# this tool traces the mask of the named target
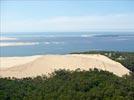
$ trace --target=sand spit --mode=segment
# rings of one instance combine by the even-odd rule
[[[4,57],[0,58],[1,63],[0,68],[0,76],[5,77],[14,77],[18,78],[31,77],[35,77],[35,76],[44,74],[47,75],[55,70],[62,69],[67,69],[74,70],[78,68],[82,69],[83,70],[87,70],[91,69],[96,68],[108,71],[113,73],[119,76],[121,76],[125,74],[129,74],[129,70],[119,63],[112,60],[105,56],[97,54],[90,54],[86,55],[82,54],[69,54],[67,55],[46,55],[40,56],[22,57]]]
[[[11,42],[13,43],[9,42],[0,42],[0,47],[13,46],[20,46],[33,45],[38,45],[40,43],[36,42]]]
[[[7,40],[17,40],[17,38],[6,37],[2,37],[1,35],[0,40],[0,41]]]

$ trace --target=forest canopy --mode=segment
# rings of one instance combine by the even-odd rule
[[[134,100],[134,74],[132,73],[128,76],[119,77],[109,72],[96,69],[87,71],[82,71],[78,69],[74,71],[66,70],[58,70],[52,73],[49,77],[45,76],[38,76],[34,78],[28,78],[18,79],[12,78],[14,79],[6,78],[0,78],[0,100]]]

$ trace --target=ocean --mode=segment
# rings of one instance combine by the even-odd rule
[[[20,32],[18,33],[1,33],[0,46],[0,56],[3,57],[22,56],[40,55],[49,54],[66,54],[74,52],[89,51],[99,50],[102,51],[126,51],[130,52],[134,51],[134,32]]]

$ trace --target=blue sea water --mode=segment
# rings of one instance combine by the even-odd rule
[[[24,33],[1,33],[1,37],[15,38],[17,39],[9,40],[0,40],[1,45],[0,46],[0,56],[4,57],[5,56],[29,56],[34,55],[53,54],[65,54],[73,52],[88,51],[96,50],[111,51],[134,51],[134,32],[58,32],[38,32],[34,33],[30,32]],[[6,44],[13,44],[11,45],[2,45],[3,43]],[[22,45],[15,45],[16,43],[20,43]]]

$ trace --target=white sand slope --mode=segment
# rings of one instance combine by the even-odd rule
[[[125,74],[129,74],[129,70],[119,63],[112,60],[105,56],[96,54],[90,54],[86,55],[82,54],[71,54],[67,55],[47,55],[34,57],[34,56],[30,58],[29,56],[29,61],[24,57],[13,58],[13,56],[10,60],[9,57],[7,61],[8,64],[3,64],[4,62],[2,59],[1,62],[0,76],[5,77],[14,77],[18,78],[29,77],[35,77],[35,76],[44,74],[46,75],[49,73],[53,72],[54,70],[63,69],[67,69],[74,70],[78,68],[82,69],[83,70],[87,70],[91,69],[96,68],[108,71],[113,73],[119,76],[121,76]],[[21,59],[21,62],[23,62],[23,63],[19,63],[18,59]],[[4,67],[8,67],[8,68],[2,68]],[[16,63],[14,62],[15,60],[16,62]],[[9,68],[9,64],[10,66],[10,68]],[[3,59],[5,58],[0,58]],[[5,60],[6,62],[6,57]],[[32,59],[33,58],[35,59]],[[31,59],[33,60],[30,60]]]
[[[15,66],[20,65],[33,61],[38,58],[42,56],[38,55],[37,56],[33,56],[19,57],[0,57],[0,68],[4,69],[9,68]]]

